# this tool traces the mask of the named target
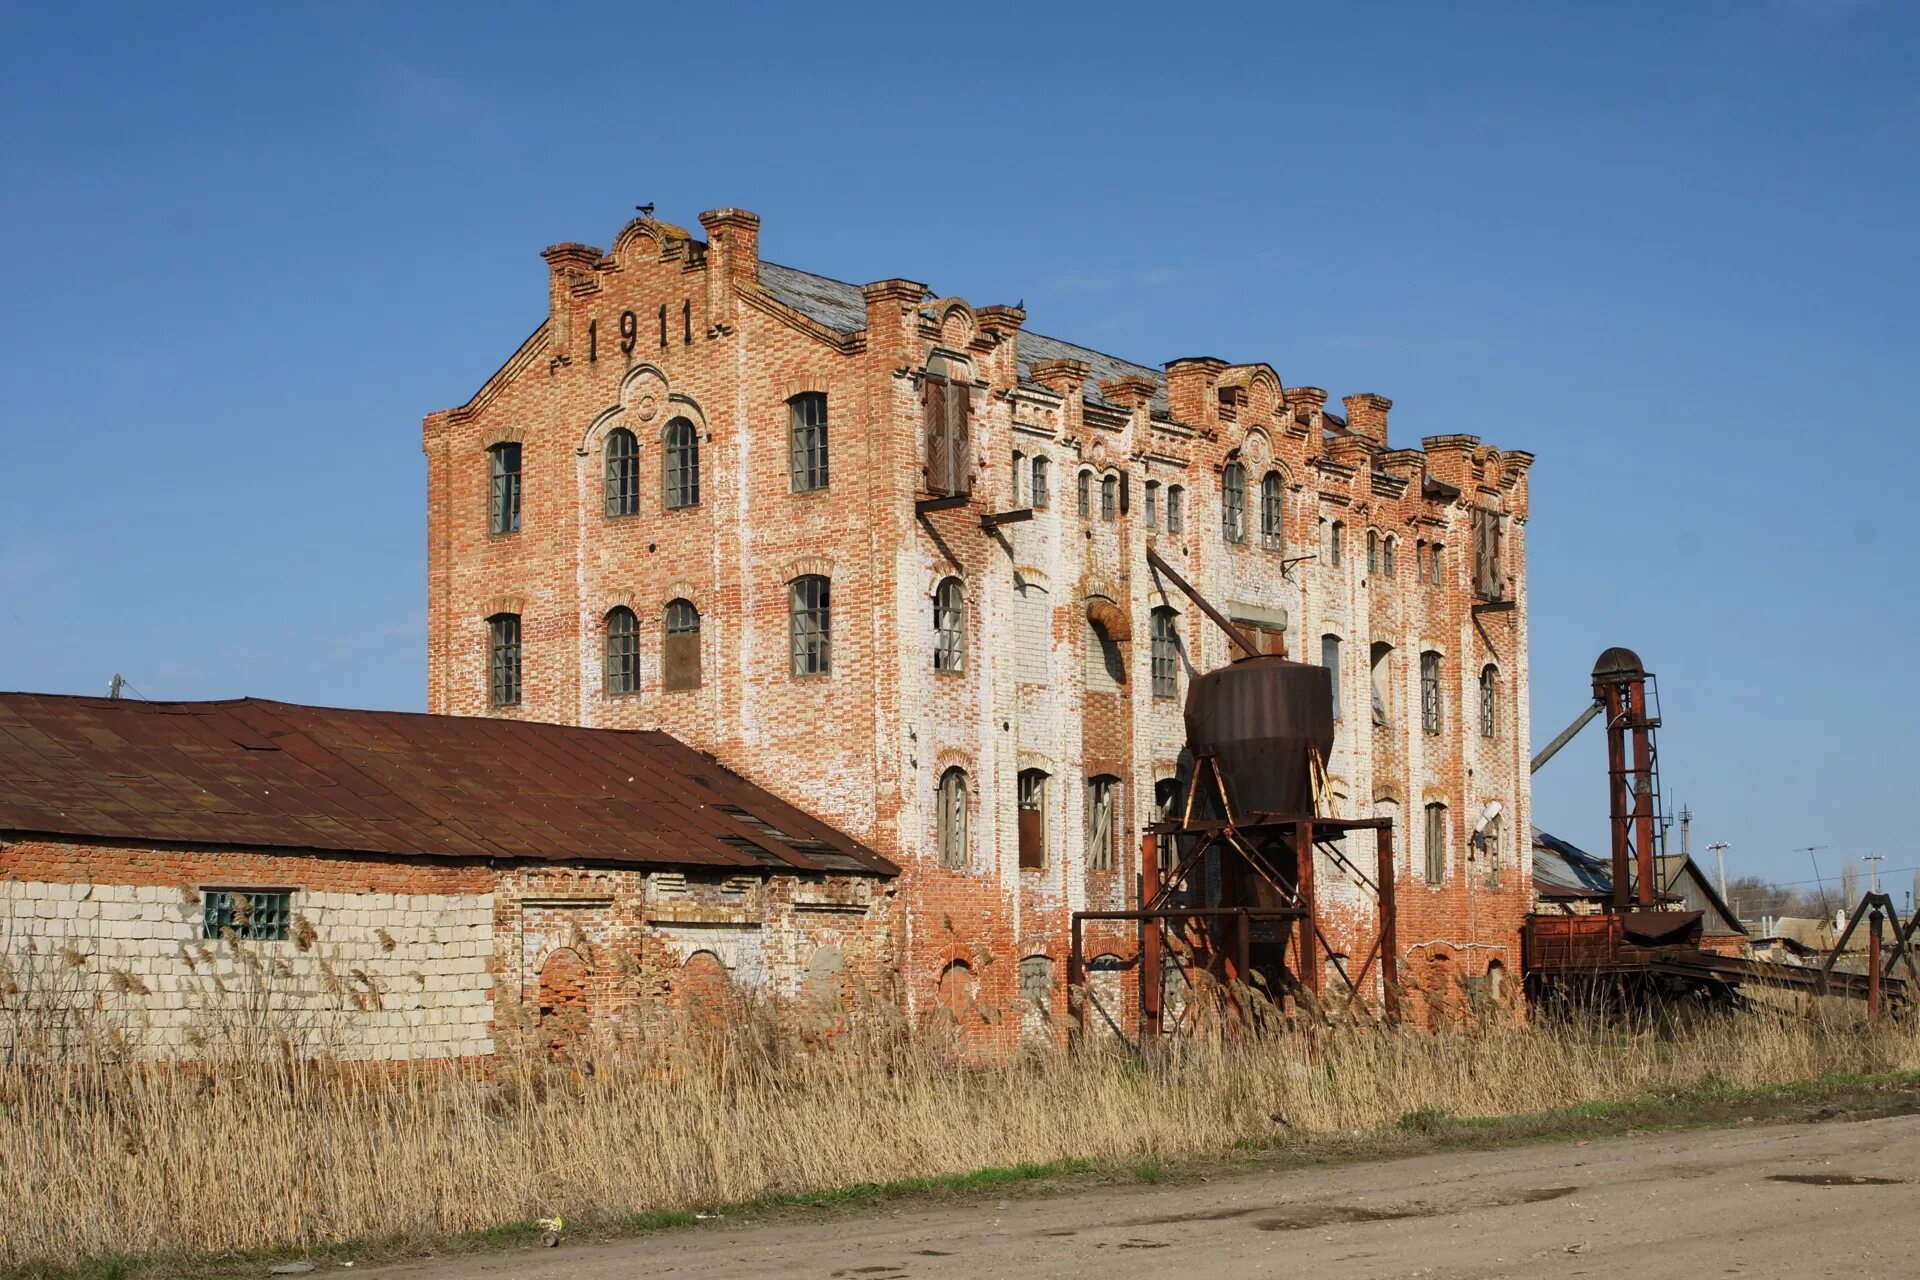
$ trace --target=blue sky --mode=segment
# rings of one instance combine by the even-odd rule
[[[1877,851],[1901,891],[1920,852],[1897,804],[1914,780],[1916,594],[1904,445],[1915,437],[1915,201],[1920,192],[1920,13],[1894,0],[1674,0],[1643,4],[1376,4],[924,11],[893,5],[760,13],[723,7],[0,5],[0,412],[9,496],[0,530],[0,687],[95,693],[117,669],[152,699],[243,695],[407,709],[424,705],[422,413],[463,401],[542,317],[545,244],[607,241],[640,202],[690,226],[699,210],[732,203],[762,213],[765,256],[856,282],[901,274],[983,303],[1025,300],[1031,326],[1148,363],[1199,354],[1271,362],[1287,382],[1391,395],[1396,440],[1460,430],[1537,454],[1531,544],[1533,719],[1541,743],[1584,705],[1591,660],[1610,643],[1634,646],[1662,679],[1664,783],[1696,812],[1695,847],[1726,840],[1732,869],[1802,880],[1813,844],[1829,877],[1846,857]],[[1536,818],[1569,839],[1604,848],[1601,740],[1589,735],[1536,778]]]

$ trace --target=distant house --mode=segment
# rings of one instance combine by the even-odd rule
[[[750,991],[830,1012],[855,989],[885,992],[898,962],[890,862],[663,732],[588,729],[521,721],[320,708],[259,700],[167,703],[0,693],[0,1052],[27,1033],[71,1038],[80,1019],[106,1020],[116,1042],[155,1056],[198,1057],[241,1035],[307,1052],[374,1058],[482,1057],[521,1033],[557,1049],[586,1036],[645,1039]]]
[[[1601,911],[1611,899],[1613,888],[1610,862],[1535,827],[1533,831],[1533,884],[1537,911],[1576,914]],[[1702,912],[1704,949],[1734,956],[1747,952],[1749,932],[1691,859],[1674,854],[1658,858],[1659,896],[1665,902]]]

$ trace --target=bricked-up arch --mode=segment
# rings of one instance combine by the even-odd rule
[[[1032,1048],[1045,1048],[1052,1042],[1055,962],[1048,955],[1030,955],[1020,960],[1018,977],[1021,1017],[1021,1036],[1023,1045]]]
[[[570,1056],[583,1046],[590,1032],[593,1018],[592,971],[584,957],[570,946],[556,950],[546,958],[539,971],[539,999],[537,1014],[540,1035],[549,1053],[557,1057]]]
[[[847,1001],[844,953],[839,945],[827,944],[816,948],[807,961],[801,992],[802,1015],[819,1030],[836,1030],[844,1023]]]
[[[723,1029],[733,1021],[736,1012],[737,994],[725,964],[714,951],[701,950],[692,953],[682,965],[674,985],[674,994],[688,1027],[695,1032],[711,1032]]]
[[[987,1012],[980,1003],[977,981],[971,966],[965,960],[953,960],[945,966],[940,975],[936,989],[936,1000],[940,1010],[949,1021],[964,1030],[978,1027],[988,1022]]]

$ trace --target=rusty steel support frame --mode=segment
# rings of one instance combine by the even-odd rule
[[[1648,714],[1646,677],[1643,671],[1604,677],[1596,675],[1594,695],[1604,710],[1608,749],[1608,777],[1614,910],[1652,909],[1658,900],[1654,848],[1655,840],[1653,731],[1658,723]],[[1634,865],[1629,876],[1629,857]]]

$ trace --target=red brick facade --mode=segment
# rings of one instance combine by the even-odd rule
[[[900,279],[850,286],[760,261],[758,217],[721,209],[701,216],[707,241],[651,218],[632,221],[605,252],[574,244],[551,247],[548,317],[468,403],[427,417],[430,710],[670,731],[899,862],[901,987],[910,1009],[959,1008],[1008,1039],[1031,1017],[1007,1016],[1039,997],[1061,1018],[1068,914],[1137,901],[1139,832],[1182,746],[1181,702],[1189,674],[1229,660],[1226,639],[1147,568],[1150,545],[1223,609],[1309,662],[1335,637],[1342,719],[1328,772],[1336,812],[1396,816],[1403,976],[1448,992],[1497,963],[1517,975],[1519,922],[1529,906],[1525,545],[1530,457],[1453,434],[1392,448],[1385,398],[1349,395],[1336,416],[1315,387],[1285,387],[1271,367],[1186,358],[1152,370],[1026,332],[1021,309],[972,305]],[[793,675],[789,584],[814,575],[830,583],[831,670]],[[930,400],[964,420],[969,499],[932,509],[943,466],[928,459]],[[795,397],[825,395],[828,483],[807,489],[794,480]],[[699,610],[699,687],[667,688],[665,614],[676,599]],[[520,618],[520,700],[492,705],[489,617]],[[520,527],[490,532],[490,447],[520,445]],[[939,782],[951,768],[965,771],[968,821],[960,865],[946,866],[937,843]],[[636,690],[608,692],[606,618],[622,605],[639,619]],[[699,437],[699,501],[668,505],[667,440],[682,419]],[[1338,937],[1370,928],[1371,906],[1337,866],[1323,864],[1320,883]],[[1017,800],[1022,770],[1042,771],[1043,866],[1020,867]],[[609,502],[609,441],[623,429],[638,441],[638,511]],[[959,670],[936,662],[936,594],[953,577],[964,600]],[[1111,867],[1094,865],[1089,778],[1119,781]],[[1179,641],[1172,697],[1155,695],[1154,610],[1171,609]],[[1133,956],[1130,933],[1094,934],[1088,955]],[[1489,849],[1470,840],[1490,801],[1502,806]],[[1443,840],[1428,881],[1426,806]],[[1243,496],[1237,525],[1224,508],[1237,467]],[[995,525],[982,517],[1033,508],[1032,518]]]

